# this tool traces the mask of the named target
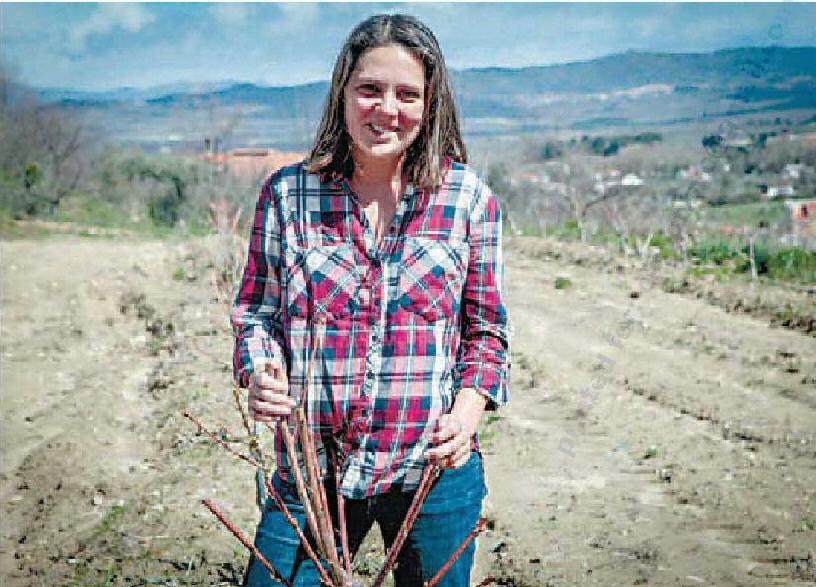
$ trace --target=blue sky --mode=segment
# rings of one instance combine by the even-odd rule
[[[450,67],[461,68],[495,65],[514,67],[589,59],[630,49],[675,52],[698,52],[730,47],[777,45],[789,46],[816,45],[816,4],[783,2],[772,4],[714,4],[366,3],[271,3],[265,4],[193,3],[4,3],[0,4],[0,57],[22,81],[36,86],[97,90],[128,86],[144,87],[177,82],[248,81],[265,85],[289,85],[328,78],[339,47],[354,24],[369,15],[381,12],[408,12],[425,21],[437,34]]]

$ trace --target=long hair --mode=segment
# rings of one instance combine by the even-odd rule
[[[344,91],[361,55],[369,49],[393,45],[403,46],[423,63],[425,78],[425,108],[420,132],[406,152],[402,171],[413,184],[421,188],[435,187],[440,184],[443,158],[448,157],[462,163],[467,163],[466,148],[462,139],[450,78],[437,40],[429,28],[413,17],[401,14],[386,15],[371,16],[356,26],[347,39],[336,60],[329,92],[314,142],[306,161],[306,171],[327,176],[340,175],[350,179],[354,170],[350,136],[346,130],[344,111]]]

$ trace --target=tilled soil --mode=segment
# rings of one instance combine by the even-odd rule
[[[491,529],[480,537],[474,581],[490,573],[502,585],[720,585],[727,586],[816,585],[816,339],[796,321],[787,327],[768,314],[746,315],[710,296],[665,292],[665,275],[594,248],[526,239],[507,243],[507,283],[511,316],[514,323],[512,401],[506,409],[486,416],[481,434],[490,491],[485,508]],[[0,585],[227,585],[239,582],[247,557],[242,548],[199,503],[211,496],[249,536],[258,519],[252,470],[214,445],[180,414],[186,408],[238,449],[245,450],[247,438],[233,400],[226,307],[210,280],[218,246],[216,238],[189,242],[55,236],[2,242],[2,412],[0,483]],[[812,294],[753,285],[751,296],[791,299],[797,309],[814,302]],[[363,577],[376,571],[383,559],[374,536],[354,565]]]

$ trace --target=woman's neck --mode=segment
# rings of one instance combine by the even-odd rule
[[[351,182],[356,192],[365,196],[378,198],[391,196],[396,199],[402,194],[402,168],[403,156],[392,162],[375,161],[377,162],[368,161],[355,157],[355,167]]]

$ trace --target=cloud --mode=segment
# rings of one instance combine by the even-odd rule
[[[104,35],[118,29],[134,33],[138,32],[155,21],[155,17],[143,4],[127,3],[117,3],[113,4],[102,4],[92,13],[88,19],[72,28],[69,33],[70,47],[76,52],[83,52],[88,38],[94,35]]]
[[[220,23],[229,26],[239,26],[248,23],[254,14],[255,10],[253,4],[239,3],[218,3],[210,6],[209,10],[212,16]]]
[[[298,4],[288,3],[277,4],[283,18],[275,26],[288,33],[306,31],[318,25],[319,17],[319,8],[317,4],[313,3],[300,3]]]

